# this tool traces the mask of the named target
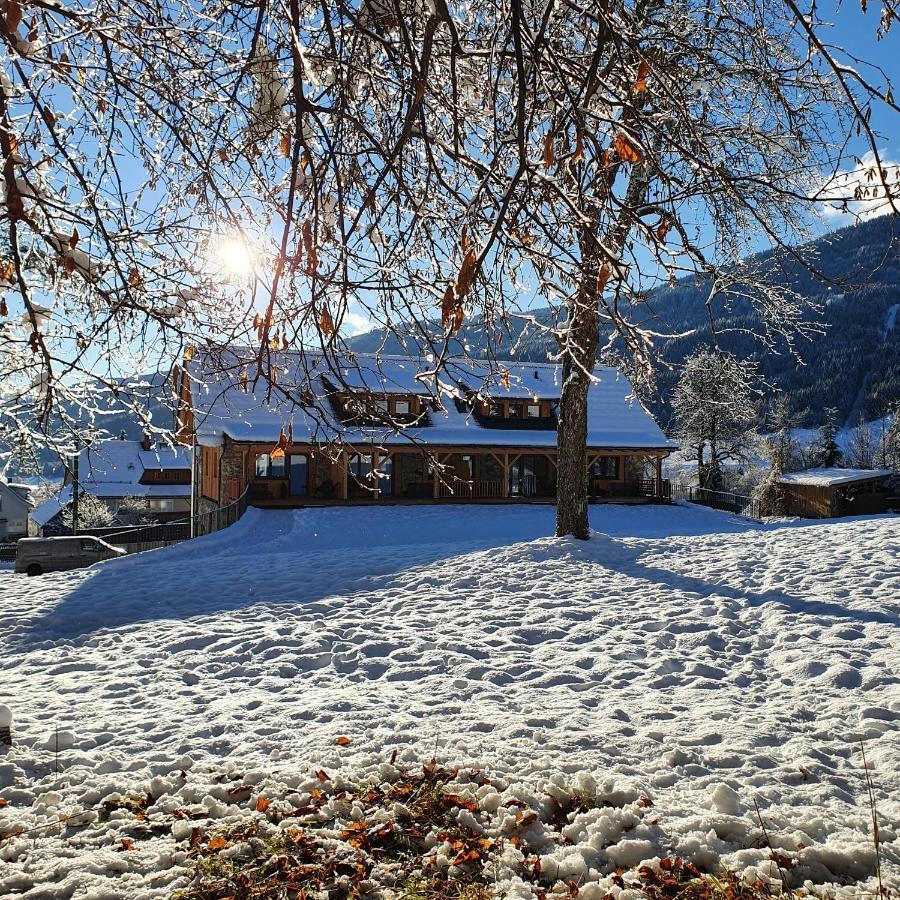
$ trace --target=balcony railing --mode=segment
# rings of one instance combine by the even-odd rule
[[[453,479],[447,482],[438,482],[438,497],[445,499],[499,499],[502,495],[502,482],[498,480],[482,480],[467,481],[459,479]]]
[[[671,486],[669,480],[663,480],[658,493],[656,479],[641,479],[623,482],[612,482],[607,480],[594,478],[589,481],[589,492],[591,497],[596,499],[615,498],[658,498],[666,500],[671,499]]]

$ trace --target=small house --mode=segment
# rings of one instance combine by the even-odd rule
[[[120,439],[103,441],[82,449],[79,454],[78,479],[81,493],[94,495],[106,504],[111,514],[116,515],[124,498],[134,499],[142,503],[148,517],[159,522],[186,519],[190,513],[191,475],[191,453],[184,447],[154,447],[146,436],[142,441]],[[72,474],[68,471],[61,491],[32,512],[32,522],[47,534],[61,529],[63,511],[72,503]]]
[[[31,509],[30,495],[31,489],[30,485],[10,483],[0,479],[0,542],[14,540],[28,535],[29,513]]]
[[[869,470],[830,468],[822,467],[784,474],[778,481],[784,493],[784,506],[787,514],[810,518],[824,518],[881,513],[886,511],[887,490],[886,481],[893,473],[889,470]]]
[[[343,504],[474,502],[490,503],[555,502],[556,493],[556,436],[561,379],[560,366],[546,363],[499,363],[491,370],[487,363],[450,362],[435,375],[428,360],[411,357],[354,355],[338,362],[304,351],[267,351],[276,379],[257,378],[257,351],[221,347],[197,353],[177,372],[178,439],[194,447],[194,511],[202,514],[227,505],[245,494],[251,504],[267,507]],[[661,462],[674,448],[636,397],[628,380],[613,368],[598,368],[589,390],[586,482],[595,501],[650,502],[666,499],[668,486],[661,478]]]

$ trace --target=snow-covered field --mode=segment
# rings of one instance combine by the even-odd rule
[[[150,791],[164,811],[202,803],[208,816],[255,815],[245,798],[235,806],[216,777],[226,770],[273,797],[315,786],[315,770],[385,778],[385,762],[397,748],[397,764],[430,759],[486,768],[510,796],[591,777],[612,806],[585,816],[563,845],[538,848],[566,877],[610,889],[606,874],[670,850],[710,867],[773,869],[753,803],[758,804],[771,844],[793,862],[792,878],[872,890],[875,864],[859,741],[863,740],[876,789],[886,884],[900,886],[900,518],[887,516],[830,522],[762,525],[694,507],[592,507],[593,540],[551,539],[553,508],[536,506],[255,511],[227,531],[172,548],[35,580],[0,572],[0,702],[12,710],[14,746],[0,753],[0,832],[49,826],[0,841],[0,895],[153,898],[185,884],[185,829],[143,836],[125,853],[120,838],[134,833],[134,815],[120,810],[101,823],[93,809],[120,793]]]

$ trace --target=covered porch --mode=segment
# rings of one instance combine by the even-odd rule
[[[272,466],[273,460],[260,459],[249,467],[251,503],[261,506],[297,506],[330,505],[342,503],[509,502],[553,503],[556,499],[556,449],[473,447],[475,446],[425,450],[396,449],[381,447],[345,447],[330,453],[319,448],[288,447],[283,464]],[[649,451],[590,450],[585,476],[591,502],[667,502],[670,498],[669,485],[661,477],[662,453]]]

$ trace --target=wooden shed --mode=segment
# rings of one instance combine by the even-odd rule
[[[882,513],[887,510],[887,497],[886,480],[892,474],[890,470],[871,470],[828,468],[815,468],[786,474],[779,480],[785,495],[785,507],[787,514],[808,518],[825,518]]]

